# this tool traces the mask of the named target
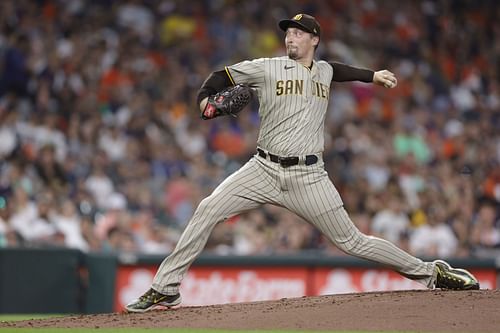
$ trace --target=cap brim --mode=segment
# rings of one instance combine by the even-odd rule
[[[299,28],[309,33],[313,33],[312,31],[302,24],[296,21],[288,19],[283,19],[285,20],[281,20],[278,24],[281,30],[286,31],[290,26],[294,26]]]

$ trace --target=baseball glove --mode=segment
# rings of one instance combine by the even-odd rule
[[[205,120],[227,115],[236,116],[250,101],[252,96],[252,92],[251,88],[245,85],[238,84],[238,85],[227,88],[208,98],[207,104],[200,117]]]

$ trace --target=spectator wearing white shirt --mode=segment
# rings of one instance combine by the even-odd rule
[[[15,188],[15,201],[14,203],[16,212],[11,218],[10,223],[14,229],[22,236],[24,240],[33,244],[44,245],[61,245],[61,235],[53,222],[53,194],[48,191],[37,196],[36,204],[29,199],[25,191],[20,188]]]
[[[444,208],[438,204],[429,209],[429,215],[427,219],[427,223],[415,230],[410,236],[409,245],[411,253],[417,256],[424,257],[436,257],[445,258],[454,256],[458,246],[458,241],[451,228],[445,223],[446,215]]]
[[[373,235],[390,241],[395,244],[399,244],[401,240],[402,235],[408,230],[410,223],[407,213],[403,209],[403,203],[394,194],[389,194],[390,196],[388,200],[387,207],[377,212],[373,218],[371,228]]]
[[[58,161],[63,161],[66,156],[67,152],[67,144],[66,137],[58,127],[58,123],[59,119],[57,115],[52,113],[47,113],[47,115],[43,118],[42,123],[35,127],[34,131],[35,138],[35,142],[40,149],[46,146],[54,146],[55,159]]]
[[[92,194],[95,201],[98,207],[105,210],[110,195],[114,192],[114,186],[110,178],[106,174],[102,166],[96,164],[93,169],[91,173],[85,181],[85,188]]]
[[[58,212],[53,216],[54,223],[56,227],[64,236],[65,245],[66,247],[79,249],[83,251],[88,251],[89,247],[87,243],[83,237],[81,227],[81,220],[77,212],[76,208],[74,204],[71,200],[67,199],[62,202],[62,203]]]
[[[113,124],[112,123],[107,130],[103,131],[100,137],[98,142],[99,148],[103,150],[112,161],[120,161],[126,156],[126,152],[128,140],[127,136],[121,132],[119,127]]]
[[[9,223],[13,229],[19,233],[24,240],[30,237],[31,230],[30,225],[33,220],[37,217],[38,213],[37,207],[35,203],[29,199],[28,195],[25,190],[21,187],[15,187],[13,191],[13,196],[11,197],[12,203],[12,213],[9,220]]]

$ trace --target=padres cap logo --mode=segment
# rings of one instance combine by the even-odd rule
[[[296,20],[300,21],[302,19],[303,15],[304,14],[298,14],[296,15],[291,19]]]

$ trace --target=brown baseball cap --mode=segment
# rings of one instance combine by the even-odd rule
[[[298,14],[293,17],[294,18],[281,20],[278,24],[281,30],[286,31],[290,26],[294,26],[300,29],[317,36],[320,37],[320,26],[317,20],[313,16],[306,14]]]

